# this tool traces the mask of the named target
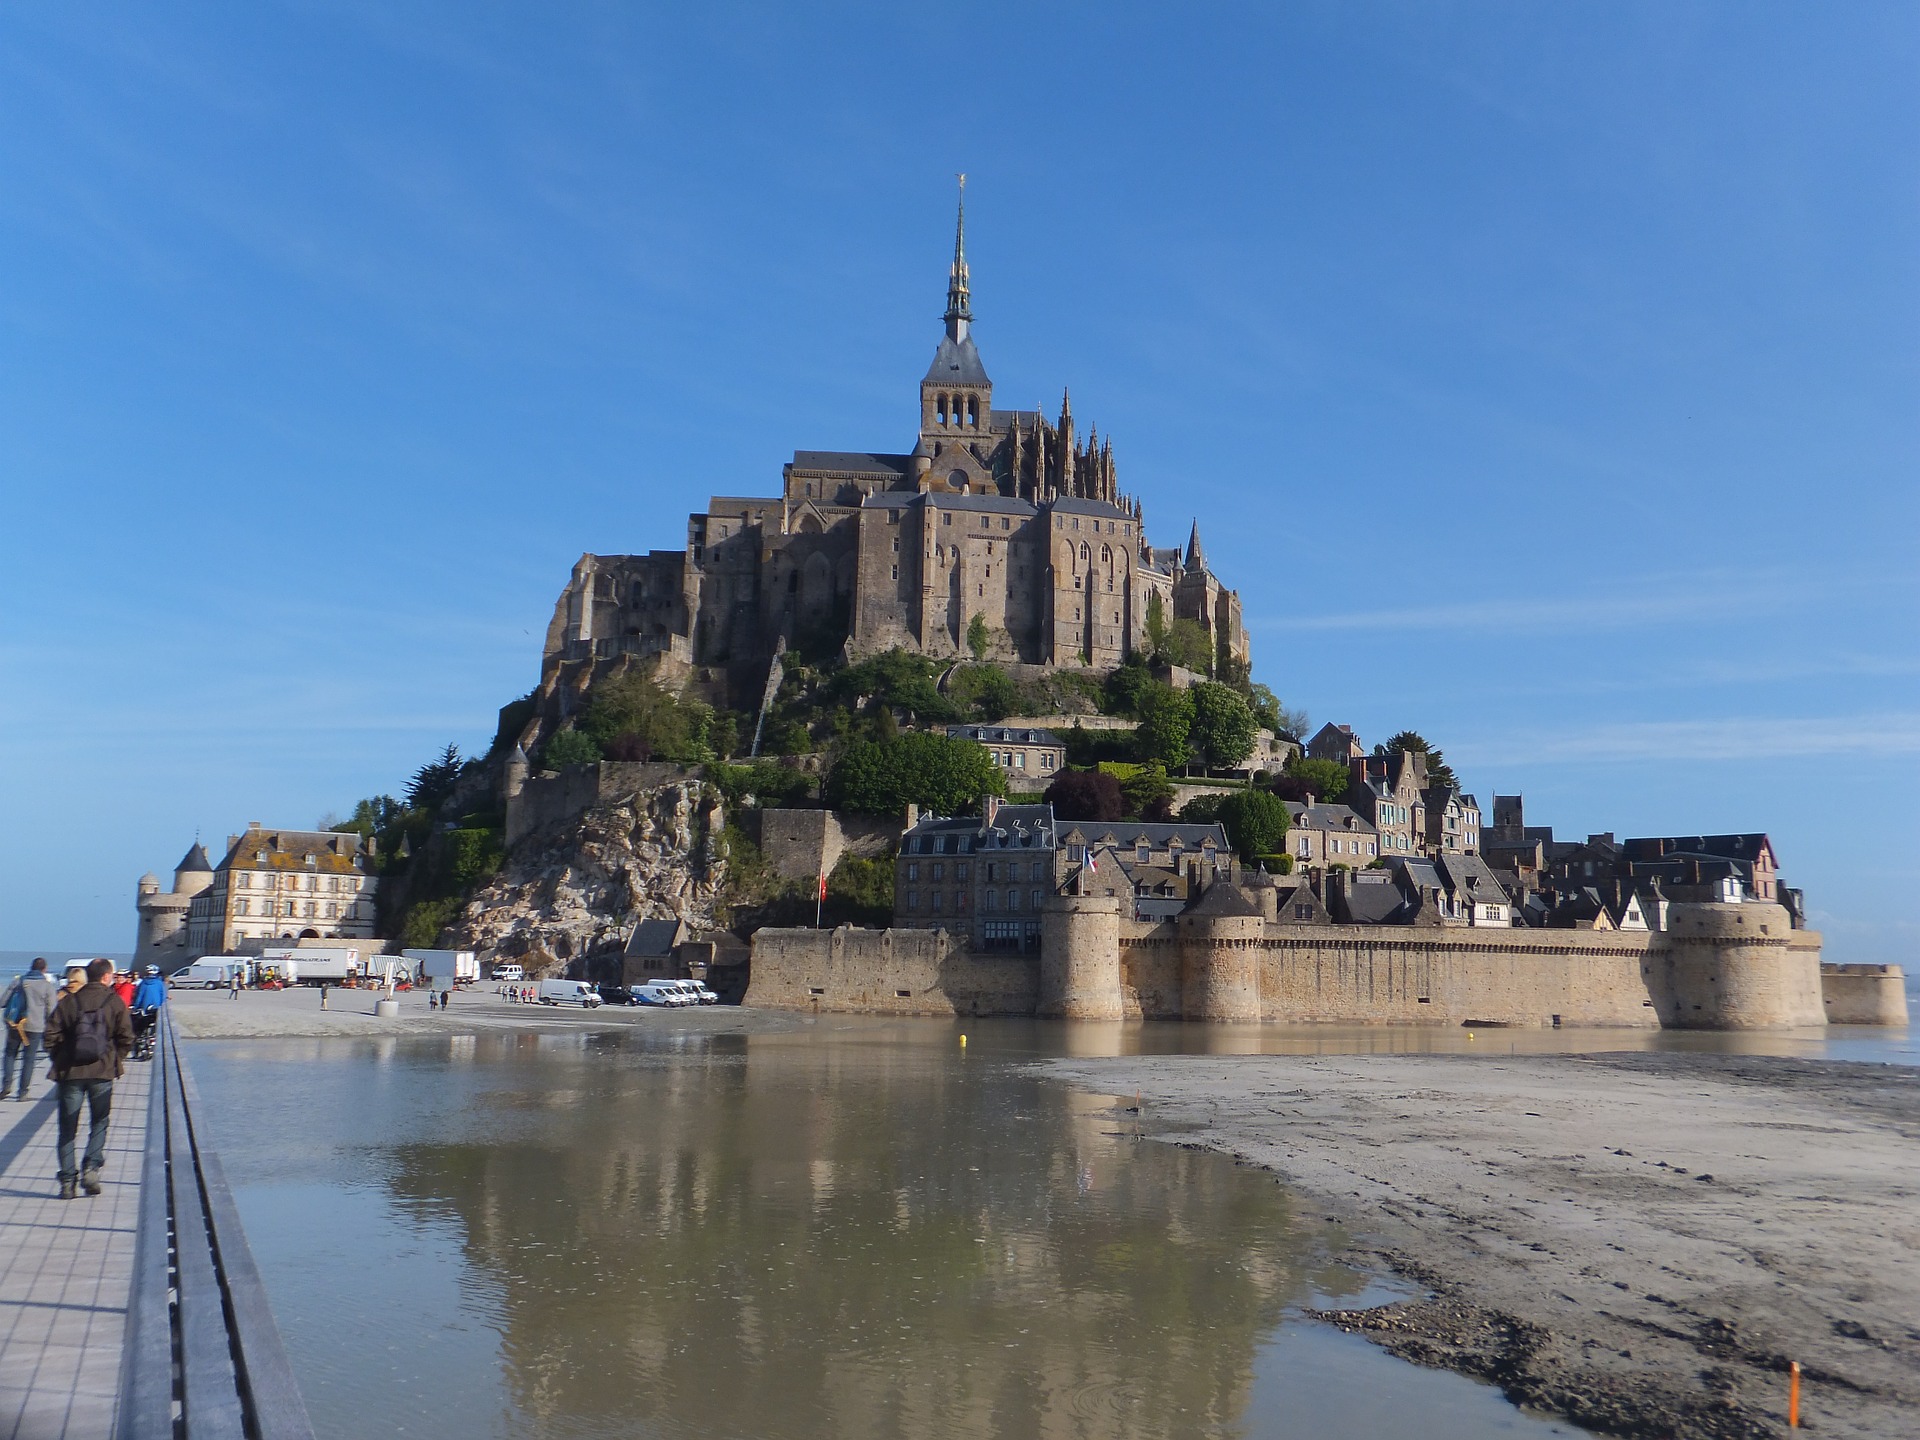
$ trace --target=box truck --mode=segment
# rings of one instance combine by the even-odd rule
[[[415,974],[422,980],[439,982],[443,981],[455,985],[472,985],[480,978],[476,952],[466,950],[410,949],[403,950],[402,955],[413,965]]]

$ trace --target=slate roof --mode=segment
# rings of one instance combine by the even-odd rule
[[[1056,824],[1051,804],[999,806],[991,832],[982,833],[982,816],[924,817],[902,838],[900,854],[934,854],[933,842],[936,837],[953,837],[946,853],[967,853],[990,848],[1053,848]]]
[[[1260,914],[1259,907],[1236,886],[1226,883],[1215,883],[1208,888],[1198,903],[1189,908],[1186,914],[1202,916],[1256,916]]]
[[[202,844],[197,840],[175,868],[179,872],[197,872],[212,873],[213,866]]]
[[[1075,497],[1062,497],[1051,502],[1051,508],[1057,513],[1072,515],[1089,515],[1104,519],[1131,520],[1131,514],[1110,503]]]
[[[671,955],[673,948],[685,938],[686,930],[685,921],[675,918],[644,920],[638,922],[629,938],[624,952],[626,956],[638,958],[663,958]]]
[[[1223,825],[1217,822],[1205,824],[1170,822],[1121,821],[1107,822],[1073,822],[1072,827],[1062,839],[1062,844],[1086,844],[1136,848],[1143,837],[1153,849],[1166,849],[1173,838],[1179,838],[1184,849],[1201,850],[1208,842],[1223,853],[1229,848]]]
[[[1310,808],[1302,802],[1285,801],[1292,827],[1335,833],[1376,834],[1373,824],[1344,804],[1315,802]]]
[[[867,508],[910,508],[925,502],[938,509],[1006,514],[1028,519],[1037,513],[1034,506],[1026,501],[1004,496],[948,492],[882,491],[866,496],[862,503]]]
[[[971,739],[987,744],[1023,744],[1061,746],[1063,742],[1050,730],[983,725],[949,724],[945,731],[949,738]]]
[[[310,869],[322,873],[351,873],[356,869],[355,860],[362,848],[363,838],[357,832],[250,829],[238,839],[221,864],[225,869],[299,871]],[[304,859],[310,853],[314,858],[315,864],[308,868]],[[263,849],[268,854],[264,861],[256,860],[256,854]]]
[[[885,453],[801,451],[796,450],[790,463],[793,469],[897,477],[906,475],[911,467],[911,456]]]
[[[1381,925],[1407,923],[1418,908],[1398,887],[1390,883],[1358,883],[1347,886],[1345,897],[1345,908],[1349,923]]]
[[[923,383],[948,383],[985,386],[991,383],[970,334],[956,341],[950,334],[942,337]]]
[[[1771,839],[1763,832],[1753,833],[1675,837],[1645,837],[1628,839],[1620,843],[1620,849],[1630,861],[1645,861],[1680,856],[1713,857],[1751,863],[1764,851],[1772,855]]]

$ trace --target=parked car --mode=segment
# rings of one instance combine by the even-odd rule
[[[597,985],[597,991],[603,1004],[625,1006],[637,1005],[642,1002],[635,999],[630,988],[622,984],[606,982]]]
[[[495,966],[492,977],[498,982],[523,982],[525,978],[524,968],[518,963]]]
[[[678,1008],[699,1003],[678,988],[678,982],[663,980],[654,980],[632,988],[635,1003],[651,1006]]]
[[[579,1004],[588,1008],[597,1008],[602,1002],[593,985],[579,980],[549,979],[538,982],[537,998],[540,1003],[552,1005]]]

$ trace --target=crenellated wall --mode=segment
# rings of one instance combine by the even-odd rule
[[[754,936],[750,1006],[920,1014],[1029,1014],[1078,1020],[1177,1019],[1303,1023],[1745,1029],[1819,1026],[1825,1023],[1818,934],[1789,929],[1785,910],[1770,905],[1674,906],[1680,922],[1667,932],[1604,932],[1447,928],[1285,926],[1252,914],[1191,915],[1157,925],[1125,920],[1110,897],[1059,897],[1045,911],[1040,957],[974,955],[963,937],[942,931],[765,930]]]

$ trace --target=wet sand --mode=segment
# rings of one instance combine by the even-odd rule
[[[1144,1135],[1222,1151],[1277,1172],[1355,1234],[1371,1257],[1424,1286],[1427,1296],[1378,1310],[1322,1313],[1404,1358],[1493,1380],[1513,1399],[1605,1433],[1633,1436],[1745,1437],[1784,1435],[1789,1360],[1804,1366],[1802,1425],[1824,1435],[1892,1437],[1920,1434],[1920,1069],[1766,1057],[1672,1052],[1481,1058],[1466,1056],[1151,1056],[1047,1062],[1044,1072],[1110,1095],[1141,1096]]]

